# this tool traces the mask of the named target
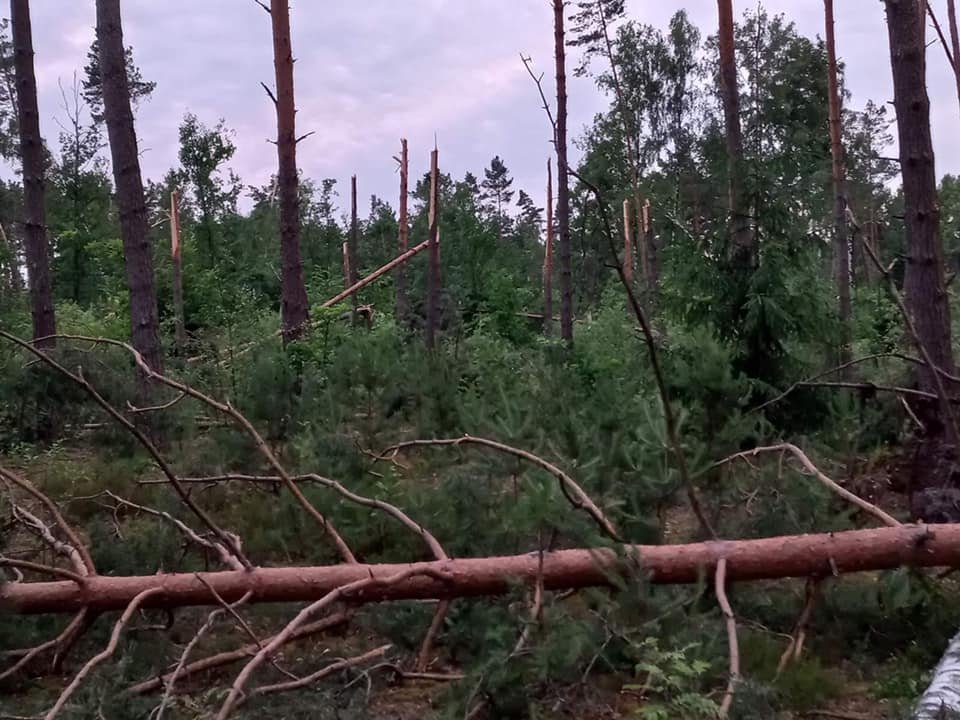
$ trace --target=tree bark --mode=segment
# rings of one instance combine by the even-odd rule
[[[951,342],[950,313],[945,283],[943,246],[940,231],[940,215],[930,123],[930,105],[927,91],[924,35],[925,17],[922,4],[916,0],[885,0],[894,86],[894,102],[897,118],[900,159],[905,204],[906,260],[904,287],[906,302],[921,341],[935,364],[948,373],[955,373]],[[919,379],[922,388],[930,390],[936,386],[928,368],[920,368]]]
[[[439,182],[438,151],[436,147],[431,153],[429,214],[428,221],[429,226],[428,235],[429,246],[428,261],[428,276],[425,343],[428,350],[435,349],[439,321],[440,269],[439,230]]]
[[[129,291],[133,346],[142,354],[149,367],[159,372],[162,368],[162,350],[160,340],[152,251],[149,235],[148,220],[128,80],[119,0],[97,0],[97,36],[105,121],[107,126]]]
[[[351,213],[350,228],[348,238],[348,273],[346,279],[346,287],[350,287],[356,284],[358,277],[357,261],[359,237],[359,227],[357,203],[357,178],[354,174],[351,178]],[[351,297],[355,313],[359,303],[358,296],[355,292]],[[354,320],[358,319],[355,314]]]
[[[954,62],[954,71],[958,101],[960,101],[960,31],[958,31],[958,24],[955,0],[947,0],[948,19],[951,45]]]
[[[960,713],[960,632],[953,637],[933,674],[930,684],[919,700],[913,716],[913,720],[942,720]]]
[[[631,225],[631,207],[629,199],[624,199],[622,211],[624,235],[624,253],[623,268],[626,281],[632,288],[633,285],[633,239]]]
[[[649,277],[646,290],[647,304],[652,307],[656,300],[659,280],[659,269],[658,252],[652,220],[652,207],[649,199],[645,199],[639,212],[640,218],[639,238],[644,247],[648,248],[649,265],[648,269]]]
[[[555,143],[557,158],[557,225],[559,240],[561,338],[570,346],[573,342],[573,299],[570,225],[569,171],[567,153],[567,103],[565,55],[564,0],[552,0],[554,15],[555,66],[557,98]]]
[[[557,590],[609,585],[612,574],[644,573],[651,584],[694,584],[713,571],[721,557],[727,560],[727,579],[734,582],[795,577],[816,577],[902,567],[943,567],[960,565],[960,525],[905,526],[736,541],[713,541],[682,545],[627,545],[614,549],[568,549],[544,553],[542,564],[536,552],[510,556],[394,564],[344,564],[333,566],[265,568],[204,573],[202,582],[194,572],[122,577],[97,575],[84,578],[83,584],[67,581],[6,583],[0,586],[0,609],[19,614],[70,613],[85,607],[95,612],[123,609],[137,594],[155,586],[164,589],[144,606],[169,608],[218,604],[207,586],[212,586],[224,601],[233,602],[253,590],[252,602],[303,602],[315,600],[348,583],[370,577],[388,577],[411,568],[431,569],[448,576],[443,580],[420,576],[350,599],[357,603],[394,600],[497,595],[541,579],[546,590]]]
[[[408,176],[409,168],[407,139],[401,138],[400,170],[399,213],[398,254],[402,255],[407,252],[409,244],[408,189]],[[405,265],[401,264],[397,268],[395,275],[396,305],[396,318],[399,323],[405,324],[409,317],[409,302],[407,286],[407,274]]]
[[[719,29],[718,33],[720,86],[725,120],[725,135],[728,160],[728,198],[733,246],[732,258],[735,266],[742,269],[753,267],[755,260],[755,249],[743,189],[744,157],[742,133],[740,119],[740,106],[734,38],[734,28],[732,0],[718,0]]]
[[[833,0],[824,0],[825,30],[828,59],[828,97],[832,169],[832,179],[834,194],[834,236],[833,241],[834,275],[838,297],[838,314],[841,332],[838,365],[845,365],[851,358],[850,347],[851,296],[850,240],[846,218],[847,204],[845,153],[842,141],[842,127],[841,104],[837,62]],[[840,372],[844,378],[849,378],[851,374],[849,367]]]
[[[544,299],[543,326],[544,335],[549,338],[553,333],[553,255],[554,219],[552,170],[551,161],[548,157],[547,164],[547,190],[546,213],[546,234],[542,282]]]
[[[14,50],[14,60],[24,195],[24,234],[34,339],[45,338],[56,334],[56,323],[53,299],[45,205],[44,149],[40,131],[29,0],[11,0],[11,27]],[[52,338],[42,342],[43,346],[50,347],[56,343]]]
[[[277,119],[278,183],[281,254],[281,305],[283,340],[285,344],[301,336],[305,329],[309,318],[309,305],[305,286],[301,249],[301,228],[299,208],[299,182],[296,158],[297,137],[295,127],[295,108],[293,64],[288,0],[271,0],[270,5],[273,39],[276,92],[275,102]]]
[[[183,300],[182,255],[180,214],[179,207],[179,193],[175,188],[171,193],[170,203],[171,251],[173,274],[173,286],[172,290],[175,319],[175,340],[178,353],[182,354],[186,344],[186,337]]]

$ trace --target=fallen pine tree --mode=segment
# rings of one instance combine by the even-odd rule
[[[640,569],[653,584],[690,584],[712,574],[721,558],[726,560],[728,581],[745,581],[798,577],[817,577],[901,567],[954,567],[960,565],[960,524],[945,525],[916,525],[749,540],[717,541],[679,545],[626,545],[615,548],[560,550],[543,554],[542,564],[538,552],[503,557],[469,558],[406,564],[341,564],[333,566],[261,568],[203,573],[159,574],[127,577],[89,576],[76,580],[6,583],[0,587],[0,605],[5,611],[26,614],[121,610],[144,591],[157,590],[142,606],[170,608],[233,602],[252,592],[249,603],[314,601],[349,585],[369,581],[343,598],[358,603],[414,599],[463,597],[502,594],[518,584],[533,585],[539,575],[546,590],[573,589],[610,584],[614,576]],[[405,577],[399,581],[391,581],[402,573]]]

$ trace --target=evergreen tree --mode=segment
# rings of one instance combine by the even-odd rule
[[[487,202],[486,206],[493,218],[499,238],[503,239],[505,231],[509,221],[504,209],[512,200],[514,193],[512,189],[513,181],[508,169],[499,156],[495,156],[491,161],[490,165],[484,172],[484,179],[481,184],[483,191],[482,198]]]

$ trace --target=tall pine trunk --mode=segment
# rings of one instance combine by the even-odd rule
[[[554,13],[555,66],[557,103],[557,107],[555,143],[557,156],[557,226],[559,241],[560,319],[562,340],[569,344],[573,343],[573,303],[570,216],[570,203],[567,146],[567,103],[565,55],[564,0],[552,0]]]
[[[755,260],[755,250],[743,186],[744,160],[743,142],[740,118],[740,106],[734,38],[734,28],[732,0],[718,0],[719,29],[718,33],[720,85],[725,121],[725,136],[728,159],[728,204],[730,216],[734,266],[742,269],[752,267]]]
[[[48,337],[57,333],[50,269],[45,204],[44,151],[40,131],[29,0],[11,0],[11,18],[14,59],[24,194],[24,234],[34,339]],[[44,341],[42,345],[53,346],[53,338]],[[18,272],[15,260],[12,264],[14,274]]]
[[[172,288],[175,323],[175,340],[178,353],[183,354],[186,343],[186,337],[183,298],[182,256],[181,231],[178,190],[174,189],[171,193],[170,202],[171,255],[173,274],[172,280],[173,284]]]
[[[347,279],[348,287],[353,286],[358,281],[358,269],[357,265],[359,234],[358,207],[358,193],[357,178],[355,174],[351,178],[351,215],[348,239],[349,270]],[[351,298],[355,314],[359,305],[358,293],[354,293]],[[354,322],[358,318],[354,315]]]
[[[407,141],[404,137],[401,141],[401,152],[399,160],[400,170],[399,209],[398,254],[401,255],[407,251],[409,247],[408,189],[408,176],[409,166]],[[409,301],[407,287],[407,274],[405,264],[401,264],[395,271],[396,311],[397,322],[403,324],[409,319]]]
[[[547,166],[546,232],[542,285],[543,284],[544,305],[543,330],[545,336],[550,337],[553,333],[553,254],[554,220],[552,169],[550,160],[548,157]]]
[[[436,345],[436,338],[439,322],[440,266],[439,241],[439,182],[438,151],[436,147],[431,153],[430,182],[430,192],[428,218],[429,229],[427,301],[426,315],[425,344],[428,350],[433,350]]]
[[[896,110],[903,189],[905,203],[906,263],[904,286],[907,305],[920,339],[934,363],[947,372],[953,373],[955,368],[951,345],[950,313],[945,284],[943,247],[940,232],[940,217],[930,123],[930,105],[926,87],[926,75],[923,4],[914,0],[885,0],[894,86],[894,103]],[[920,385],[925,389],[935,388],[929,370],[920,369]]]
[[[954,71],[958,101],[960,101],[960,30],[958,30],[958,24],[955,0],[947,0],[947,4],[950,38],[952,50],[952,54],[954,61]]]
[[[97,36],[105,122],[107,126],[130,299],[132,343],[153,370],[162,369],[162,350],[160,340],[152,251],[149,235],[148,220],[128,80],[121,21],[120,0],[97,0]]]
[[[851,358],[850,349],[851,293],[850,242],[846,219],[847,203],[845,160],[842,133],[841,101],[837,62],[833,0],[824,0],[825,30],[828,59],[828,93],[832,170],[832,179],[834,194],[834,236],[833,241],[834,275],[838,298],[838,314],[841,330],[839,357],[839,364],[846,364]],[[848,378],[850,370],[844,369],[843,376]]]
[[[305,329],[309,318],[309,311],[301,253],[301,228],[299,208],[299,182],[296,158],[295,104],[293,66],[288,0],[271,0],[270,11],[272,25],[276,90],[275,101],[277,120],[278,182],[281,252],[281,306],[283,339],[285,344],[301,336]]]

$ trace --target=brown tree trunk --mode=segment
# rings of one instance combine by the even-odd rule
[[[148,220],[126,67],[119,0],[97,0],[97,36],[105,121],[107,126],[129,291],[133,346],[141,353],[149,366],[158,372],[162,367],[162,350],[160,340],[152,251],[149,235]]]
[[[954,71],[958,101],[960,101],[960,31],[958,31],[958,24],[955,0],[947,0],[948,17],[950,37],[954,62]]]
[[[144,606],[172,608],[234,602],[253,589],[252,602],[311,602],[348,583],[372,577],[386,578],[415,567],[441,574],[445,577],[414,576],[402,582],[376,587],[349,599],[358,603],[394,600],[500,595],[522,584],[532,585],[540,579],[547,591],[609,585],[612,575],[641,572],[648,581],[657,584],[695,584],[711,573],[720,558],[726,558],[729,581],[750,581],[796,577],[812,577],[904,567],[954,567],[960,564],[960,525],[897,526],[896,527],[733,541],[714,541],[682,545],[628,545],[617,548],[567,549],[543,553],[542,564],[537,552],[503,557],[468,558],[395,565],[340,564],[335,566],[262,568],[204,573],[202,578],[192,572],[123,577],[96,575],[85,577],[82,585],[72,581],[6,583],[0,586],[0,608],[18,614],[71,613],[85,607],[94,612],[124,609],[137,594],[149,588],[163,588]],[[211,596],[211,586],[220,597]]]
[[[633,287],[633,265],[634,261],[633,246],[633,240],[631,224],[631,207],[629,199],[624,199],[622,211],[624,235],[624,253],[623,266],[624,276],[629,286]]]
[[[940,217],[930,123],[930,106],[926,88],[926,75],[923,4],[914,0],[885,0],[894,86],[894,104],[896,109],[900,158],[905,205],[906,263],[904,286],[906,302],[921,341],[935,365],[950,373],[955,373],[951,342],[950,312],[945,284],[943,247],[940,232]],[[920,369],[920,385],[925,389],[934,389],[934,381],[928,369]]]
[[[655,304],[659,279],[658,252],[652,220],[652,209],[650,199],[644,199],[640,213],[639,241],[648,249],[649,265],[648,269],[649,277],[646,292],[648,306]]]
[[[560,289],[561,300],[560,305],[561,338],[568,344],[573,343],[573,301],[570,220],[569,180],[567,150],[567,103],[565,55],[564,0],[552,0],[554,15],[555,65],[557,100],[555,141],[557,157],[557,222],[559,239]]]
[[[850,256],[850,241],[846,219],[847,209],[846,181],[844,148],[842,142],[841,102],[837,62],[833,0],[824,0],[825,29],[828,64],[829,117],[832,165],[832,180],[834,192],[834,236],[833,241],[834,275],[838,297],[838,313],[841,331],[838,365],[846,364],[850,359],[851,283]],[[851,376],[848,368],[841,372],[845,378]]]
[[[725,119],[725,134],[728,159],[729,187],[728,205],[730,213],[733,248],[732,256],[735,267],[744,268],[753,267],[755,260],[755,249],[743,189],[744,158],[742,132],[740,121],[740,104],[734,38],[734,28],[732,0],[718,0],[719,28],[718,34],[720,86]]]
[[[544,304],[543,330],[546,337],[552,336],[553,332],[553,254],[554,220],[552,170],[551,161],[548,157],[547,166],[547,190],[546,213],[546,233],[542,282],[543,286]]]
[[[276,90],[275,102],[277,117],[278,184],[281,252],[281,308],[284,344],[302,335],[310,318],[301,253],[301,227],[299,209],[299,182],[296,158],[297,137],[295,127],[295,108],[293,64],[288,0],[270,0],[273,41]]]
[[[436,147],[431,153],[429,216],[429,233],[428,278],[425,340],[426,348],[432,351],[435,347],[439,321],[440,269],[439,232],[439,184],[438,151]]]
[[[399,254],[402,255],[407,252],[409,244],[408,191],[408,176],[409,168],[407,139],[401,138],[400,169],[399,218],[398,248]],[[397,269],[395,275],[396,305],[396,316],[398,323],[403,324],[409,319],[409,300],[407,292],[407,274],[405,265],[401,264]]]
[[[357,178],[355,174],[351,178],[351,213],[350,228],[348,238],[348,256],[349,256],[347,281],[346,288],[356,284],[358,277],[357,258],[358,254],[359,232],[358,210],[357,203]],[[351,296],[354,311],[355,313],[360,302],[356,293]],[[358,319],[355,314],[354,320]]]
[[[44,149],[40,133],[31,21],[28,0],[11,0],[11,23],[14,59],[24,194],[24,233],[34,339],[48,337],[56,334],[56,323],[51,280],[45,206]],[[52,338],[41,343],[49,347],[56,343]],[[14,272],[18,272],[14,261]]]
[[[183,298],[182,256],[180,214],[179,207],[179,193],[175,188],[171,193],[170,203],[171,253],[173,272],[173,286],[172,290],[175,319],[175,340],[178,353],[182,354],[186,344],[186,339]]]

